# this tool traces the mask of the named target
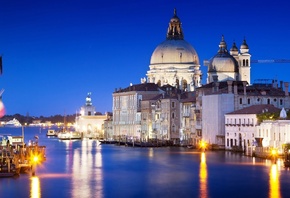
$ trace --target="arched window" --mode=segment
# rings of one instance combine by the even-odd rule
[[[243,59],[243,66],[245,66],[245,59]]]
[[[242,104],[242,98],[240,98],[240,104]]]
[[[249,60],[247,58],[246,62],[246,66],[249,66]]]

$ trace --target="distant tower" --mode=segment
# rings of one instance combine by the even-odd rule
[[[90,91],[87,95],[86,100],[86,102],[84,106],[82,107],[81,108],[81,115],[84,116],[91,116],[95,114],[95,108],[92,104],[91,97],[91,93]]]
[[[249,53],[249,48],[247,44],[245,39],[244,38],[242,45],[240,46],[239,63],[239,77],[241,81],[246,81],[250,84],[251,84],[250,81],[250,61],[251,55]]]

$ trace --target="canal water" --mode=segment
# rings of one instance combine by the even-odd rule
[[[39,145],[45,145],[47,160],[36,168],[36,175],[22,174],[16,178],[0,178],[0,197],[30,197],[37,198],[41,197],[80,198],[109,197],[136,197],[140,198],[163,197],[199,197],[203,198],[226,197],[244,198],[249,197],[262,198],[270,197],[277,198],[290,196],[290,170],[284,168],[280,159],[275,165],[269,160],[264,160],[227,152],[213,152],[209,151],[204,153],[184,148],[143,148],[108,145],[101,145],[97,140],[89,140],[61,141],[56,138],[46,138],[46,130],[35,127],[24,127],[25,142],[33,140],[36,134],[39,138]],[[22,128],[0,128],[0,134],[22,135]]]

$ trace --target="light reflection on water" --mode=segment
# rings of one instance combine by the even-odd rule
[[[86,197],[90,198],[91,197],[103,197],[103,191],[102,193],[103,186],[102,159],[101,147],[95,145],[95,141],[81,141],[81,149],[75,149],[73,154],[72,171],[72,196],[77,198],[82,197],[82,198]],[[96,149],[96,153],[93,156],[93,148]]]
[[[36,176],[34,176],[30,178],[31,184],[30,193],[30,197],[33,198],[40,198],[41,196],[41,186],[39,178]]]
[[[269,175],[269,197],[272,198],[279,198],[281,197],[280,190],[280,186],[279,177],[280,175],[277,164],[272,164],[271,167]]]
[[[200,196],[198,196],[202,198],[206,198],[208,197],[207,186],[207,171],[206,160],[206,156],[205,152],[202,152],[200,155],[201,160],[200,165],[199,175],[200,181]]]

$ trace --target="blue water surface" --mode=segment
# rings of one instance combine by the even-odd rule
[[[35,177],[28,174],[22,174],[16,178],[0,178],[0,197],[70,197],[81,198],[104,197],[190,197],[233,197],[237,198],[252,197],[289,197],[290,189],[290,171],[284,168],[281,159],[275,164],[268,160],[263,160],[229,152],[217,151],[209,151],[204,153],[190,149],[177,147],[149,148],[128,147],[112,145],[102,145],[96,140],[87,140],[61,141],[56,138],[46,138],[46,129],[35,127],[25,127],[23,131],[19,128],[0,128],[0,134],[22,135],[24,132],[25,142],[35,140],[34,136],[39,136],[39,145],[45,145],[47,160],[37,167]]]

